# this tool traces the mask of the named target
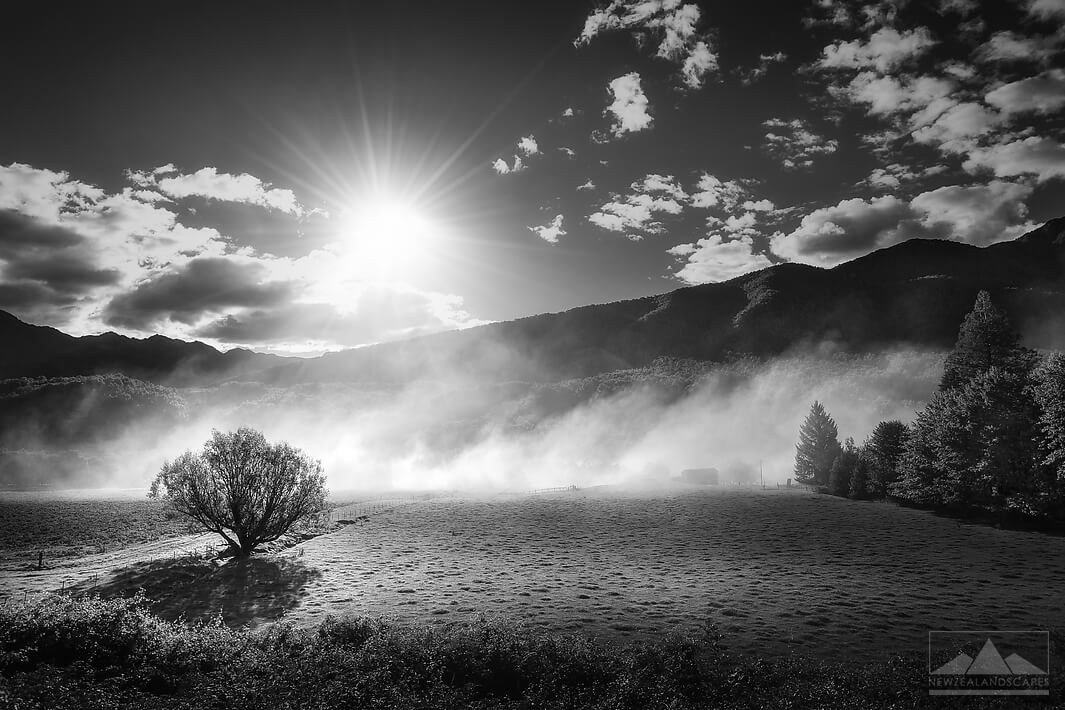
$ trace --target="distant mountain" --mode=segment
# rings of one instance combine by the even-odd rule
[[[214,383],[237,376],[246,376],[282,364],[286,358],[237,349],[223,353],[201,342],[187,342],[156,335],[143,339],[130,338],[110,332],[99,335],[76,337],[68,335],[54,328],[27,324],[7,312],[0,312],[0,375],[0,379],[20,377],[63,377],[112,373],[119,373],[147,381],[178,386]]]
[[[178,386],[241,379],[281,384],[339,381],[397,384],[415,379],[460,376],[487,382],[513,381],[552,382],[647,366],[661,357],[720,360],[740,355],[771,356],[799,348],[824,346],[862,352],[902,345],[946,349],[953,344],[960,323],[981,289],[989,290],[1034,347],[1065,348],[1065,218],[1059,218],[1020,238],[983,248],[943,240],[911,240],[829,269],[784,263],[725,282],[684,288],[662,295],[580,308],[330,354],[311,359],[281,358],[238,349],[222,353],[200,342],[188,343],[159,336],[139,340],[111,333],[75,338],[52,328],[29,325],[0,311],[0,377],[85,375],[116,372],[157,383]]]
[[[911,240],[829,269],[784,263],[725,282],[683,288],[663,295],[581,308],[326,355],[312,360],[286,363],[269,374],[277,381],[332,381],[398,382],[458,374],[485,381],[522,380],[548,382],[646,366],[661,356],[716,361],[740,355],[772,356],[798,348],[825,346],[861,353],[899,345],[947,349],[955,342],[959,325],[981,289],[989,290],[995,302],[1005,309],[1032,347],[1065,349],[1065,218],[1059,218],[1017,239],[983,248],[943,240]]]

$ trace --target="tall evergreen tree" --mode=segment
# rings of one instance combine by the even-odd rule
[[[961,387],[978,375],[994,366],[1022,374],[1029,373],[1034,363],[1034,353],[1020,346],[1018,335],[1003,312],[995,307],[987,291],[980,291],[973,308],[962,323],[955,346],[946,359],[939,389],[946,390]]]
[[[838,429],[836,424],[820,402],[814,401],[810,411],[799,430],[799,441],[796,446],[795,477],[799,482],[817,485],[827,485],[831,466],[842,449],[838,439]]]
[[[848,497],[850,490],[853,476],[858,466],[859,454],[854,442],[853,438],[848,437],[845,443],[830,467],[828,485],[829,491],[833,496]]]
[[[1034,391],[1039,408],[1039,440],[1042,463],[1047,469],[1049,476],[1059,488],[1065,488],[1065,353],[1055,353],[1047,359],[1037,373]]]
[[[868,470],[867,493],[869,497],[879,498],[885,496],[890,488],[898,479],[900,462],[906,441],[909,435],[909,429],[903,422],[896,420],[879,422],[862,447]]]
[[[858,448],[858,457],[850,479],[849,497],[853,499],[867,499],[872,497],[869,488],[871,478],[870,474],[871,466],[868,454],[864,447]]]

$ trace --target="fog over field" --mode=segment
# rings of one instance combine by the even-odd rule
[[[463,380],[423,381],[390,388],[341,384],[303,385],[284,388],[245,383],[170,391],[181,406],[143,408],[120,429],[93,433],[81,450],[90,456],[83,473],[72,467],[56,485],[78,488],[88,486],[145,487],[163,462],[188,449],[198,450],[213,429],[228,430],[247,425],[262,430],[269,440],[285,440],[322,461],[332,489],[391,490],[524,490],[562,485],[633,484],[645,487],[663,484],[684,468],[717,467],[725,480],[756,482],[760,462],[768,483],[792,478],[796,431],[812,400],[822,400],[841,424],[840,436],[863,440],[879,420],[909,420],[935,387],[942,366],[942,353],[902,350],[864,357],[831,352],[828,348],[761,361],[750,359],[714,366],[690,362],[661,362],[649,368],[545,385],[518,383],[487,384]],[[91,394],[54,416],[69,432],[100,416],[100,394]],[[32,421],[22,430],[8,428],[4,436],[25,450],[39,450],[43,442]]]

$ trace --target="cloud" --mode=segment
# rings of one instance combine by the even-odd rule
[[[29,320],[49,323],[77,335],[100,331],[103,325],[140,333],[150,329],[177,338],[203,337],[208,323],[275,324],[256,339],[246,330],[242,341],[277,351],[311,352],[338,348],[340,343],[359,345],[393,336],[398,330],[358,324],[351,305],[381,275],[351,241],[338,241],[299,257],[279,257],[262,254],[251,247],[237,247],[214,228],[185,226],[163,202],[138,200],[139,187],[128,187],[115,194],[73,179],[66,173],[15,164],[0,167],[0,305]],[[415,332],[461,327],[481,322],[465,313],[457,296],[421,290],[403,281],[420,255],[407,251],[403,256],[403,272],[379,288],[395,291],[397,300],[421,302],[419,319],[410,319],[399,329]],[[305,313],[334,311],[347,331],[323,329],[310,347],[304,337],[305,327],[299,317],[266,316],[271,313],[294,313],[298,303]],[[134,185],[174,171],[165,165],[155,173],[139,173],[131,180]],[[369,340],[352,341],[354,334],[374,334]],[[221,339],[222,348],[235,343]]]
[[[1054,69],[1035,77],[1030,77],[1002,85],[987,93],[985,97],[986,102],[1007,114],[1033,112],[1046,114],[1060,110],[1065,104],[1065,69]]]
[[[587,46],[595,36],[605,32],[623,30],[629,30],[641,46],[654,46],[656,57],[679,64],[682,84],[689,89],[696,89],[702,86],[707,76],[718,70],[718,58],[709,34],[699,31],[698,26],[701,19],[701,11],[697,5],[676,0],[614,0],[607,5],[598,7],[590,13],[580,34],[574,42],[577,47]]]
[[[775,206],[773,202],[767,199],[756,200],[746,200],[741,206],[746,210],[756,212],[771,212],[775,210]]]
[[[750,85],[765,76],[768,72],[770,66],[778,63],[782,63],[787,60],[787,55],[783,52],[777,52],[772,54],[760,54],[758,65],[745,72],[741,72],[740,77],[741,83],[745,85]]]
[[[596,189],[596,185],[590,178],[576,188],[581,191],[590,191]]]
[[[778,233],[771,238],[772,253],[788,260],[820,266],[832,266],[910,238],[924,235],[909,204],[893,196],[885,196],[866,201],[859,198],[845,199],[833,207],[819,209],[805,216],[797,229],[786,235]]]
[[[647,193],[659,193],[667,195],[677,200],[686,200],[688,196],[673,175],[648,174],[641,181],[637,181],[632,184],[631,189]]]
[[[651,127],[653,119],[648,110],[649,102],[641,86],[639,73],[631,72],[609,82],[609,91],[612,97],[612,102],[605,111],[613,116],[611,131],[616,138],[628,133],[636,133]]]
[[[845,87],[836,90],[837,95],[842,95],[857,103],[866,104],[872,114],[888,117],[901,113],[925,112],[933,117],[955,103],[956,82],[939,77],[906,75],[894,76],[879,76],[871,72],[862,72],[857,75]]]
[[[681,72],[683,82],[689,89],[696,89],[702,86],[706,75],[717,70],[718,66],[717,56],[705,41],[698,41],[683,61]]]
[[[472,327],[486,322],[471,317],[462,307],[462,299],[456,296],[418,290],[407,285],[368,284],[351,292],[343,307],[326,303],[283,303],[271,308],[253,308],[225,315],[204,323],[195,330],[195,336],[256,347],[270,346],[278,352],[285,352],[285,347],[277,348],[277,342],[289,343],[294,350],[319,350],[341,346],[349,347],[371,342],[381,342],[459,328]]]
[[[930,236],[944,235],[948,239],[981,246],[1012,239],[1035,227],[1027,219],[1028,212],[1024,202],[1031,194],[1033,188],[1021,184],[999,181],[965,187],[955,185],[943,187],[917,195],[911,202],[911,206],[921,219]]]
[[[561,112],[561,117],[566,118],[571,118],[575,115],[575,111],[572,107],[568,107]]]
[[[870,36],[868,40],[838,41],[824,48],[818,66],[823,69],[874,69],[882,74],[896,69],[902,65],[918,58],[935,46],[936,42],[929,31],[923,27],[901,32],[891,27],[882,27]]]
[[[556,149],[566,155],[567,157],[572,159],[576,156],[576,152],[571,148],[563,146],[561,146]]]
[[[208,314],[221,312],[230,307],[258,308],[278,305],[293,296],[294,287],[292,283],[266,281],[266,267],[253,261],[230,256],[225,258],[208,258],[194,259],[181,267],[167,270],[142,282],[130,291],[114,297],[106,306],[103,313],[103,321],[109,325],[139,330],[148,330],[168,320],[188,325],[195,324]]]
[[[819,266],[832,266],[911,238],[947,239],[981,246],[1016,237],[1033,226],[1025,220],[1028,212],[1023,202],[1031,194],[1031,188],[1023,185],[996,181],[986,185],[950,186],[922,193],[909,202],[890,195],[867,200],[857,198],[843,200],[833,207],[821,208],[805,216],[798,227],[789,234],[777,233],[770,239],[773,253],[788,260]]]
[[[612,199],[588,217],[590,222],[608,231],[625,232],[630,239],[638,241],[648,234],[658,234],[664,232],[664,227],[658,220],[658,216],[663,214],[678,215],[683,211],[687,195],[672,175],[649,174],[642,179],[634,182],[630,185],[631,192],[625,196],[613,195]]]
[[[22,313],[46,317],[53,307],[73,305],[99,287],[114,285],[122,278],[120,272],[112,268],[102,268],[97,264],[90,241],[66,227],[43,224],[25,215],[12,211],[0,211],[0,276],[6,288],[0,292],[0,308],[19,308]]]
[[[974,149],[962,166],[967,170],[975,172],[982,168],[990,169],[996,176],[1001,177],[1032,175],[1041,183],[1053,178],[1065,176],[1065,145],[1050,138],[1030,136],[1026,138]]]
[[[723,181],[708,173],[703,173],[698,180],[696,191],[691,197],[691,204],[698,208],[713,208],[718,207],[727,212],[733,211],[736,207],[747,195],[746,189],[739,181]]]
[[[515,155],[513,161],[513,165],[508,165],[506,161],[501,158],[497,158],[491,165],[497,174],[504,175],[521,172],[526,168],[520,156]]]
[[[1057,38],[1036,35],[1025,36],[1011,30],[1004,30],[995,33],[983,44],[975,55],[978,60],[985,63],[1008,63],[1023,62],[1046,63],[1057,53]]]
[[[971,151],[975,144],[973,139],[991,133],[1000,120],[999,115],[979,104],[970,102],[956,104],[939,114],[933,122],[912,132],[913,139],[919,143],[935,145],[945,152],[958,154]]]
[[[804,119],[795,119],[788,121],[774,118],[763,122],[763,126],[773,130],[765,135],[766,151],[781,161],[782,165],[785,169],[795,169],[811,167],[816,156],[835,153],[838,148],[838,142],[834,139],[828,139],[814,132]]]
[[[178,199],[197,197],[212,200],[254,205],[287,213],[296,216],[301,216],[305,211],[291,190],[272,187],[258,178],[246,173],[239,174],[221,173],[214,167],[204,167],[192,174],[180,174],[171,163],[148,172],[140,171],[129,171],[126,176],[141,188],[154,188],[167,197]]]
[[[529,226],[528,229],[545,241],[553,244],[557,243],[560,237],[568,234],[563,228],[563,214],[557,214],[547,225],[539,226]]]
[[[685,261],[684,265],[675,275],[677,279],[689,284],[698,284],[725,281],[770,266],[772,262],[763,254],[755,253],[751,237],[745,236],[734,239],[727,239],[718,234],[713,234],[692,244],[681,244],[666,251],[668,253]]]
[[[944,172],[949,169],[944,165],[933,165],[923,169],[917,169],[898,163],[892,163],[880,168],[874,168],[871,173],[862,183],[878,189],[894,190],[904,184]]]
[[[537,142],[532,134],[521,138],[518,142],[518,148],[521,153],[526,156],[537,155],[540,151]]]
[[[1056,19],[1065,19],[1065,0],[1028,0],[1026,9],[1029,15],[1035,18],[1042,20],[1052,21]]]

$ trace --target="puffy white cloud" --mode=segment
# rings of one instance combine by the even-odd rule
[[[725,281],[770,266],[772,262],[763,254],[755,252],[752,239],[748,236],[728,240],[719,234],[712,234],[691,244],[682,244],[668,250],[667,253],[684,260],[684,265],[674,276],[687,284],[696,284]]]
[[[563,227],[563,214],[557,214],[547,225],[537,226],[529,226],[528,229],[545,241],[552,244],[557,243],[560,237],[568,234]]]
[[[521,138],[517,145],[520,152],[526,156],[530,156],[538,154],[540,152],[538,144],[533,135],[529,135]]]
[[[997,181],[985,185],[949,186],[923,193],[908,202],[891,195],[867,200],[857,198],[845,200],[832,207],[818,209],[805,216],[798,227],[789,234],[777,233],[770,239],[773,253],[788,260],[820,266],[831,266],[916,237],[954,240],[981,246],[1017,236],[1033,226],[1026,221],[1027,211],[1023,201],[1031,194],[1031,188],[1023,185]]]
[[[629,30],[643,46],[650,36],[657,57],[679,64],[681,80],[686,87],[693,89],[701,87],[708,75],[718,70],[718,59],[709,35],[697,29],[702,15],[698,5],[677,0],[613,0],[608,4],[597,8],[590,13],[580,34],[574,42],[577,47],[587,45],[594,37],[606,31]]]
[[[501,158],[497,158],[491,165],[497,174],[504,175],[521,172],[526,167],[520,156],[515,155],[513,159],[513,163],[509,164]]]
[[[824,48],[818,66],[824,69],[865,69],[872,68],[881,73],[885,73],[896,69],[903,64],[921,56],[934,46],[936,42],[929,31],[923,27],[901,32],[892,27],[881,27],[866,40],[838,41]]]
[[[1053,69],[1038,76],[1030,77],[1002,85],[987,93],[984,100],[989,104],[1008,114],[1028,112],[1049,113],[1060,110],[1065,104],[1065,69]]]
[[[567,157],[572,159],[576,156],[576,152],[571,148],[562,146],[557,149],[560,153],[561,152],[567,156]]]
[[[866,201],[859,198],[844,200],[833,207],[821,208],[805,216],[798,227],[788,235],[778,233],[771,238],[771,250],[777,255],[788,260],[820,266],[832,266],[915,236],[920,236],[923,232],[908,204],[892,195]]]
[[[971,150],[974,145],[973,139],[990,133],[1000,121],[1000,115],[976,103],[967,102],[956,104],[938,115],[932,123],[917,129],[912,134],[914,139],[920,143],[936,145],[947,153],[963,153]]]
[[[612,102],[605,111],[613,116],[611,131],[616,138],[628,133],[634,133],[647,129],[652,125],[653,119],[648,110],[649,102],[642,88],[639,72],[631,72],[609,82],[609,90],[612,97]]]
[[[911,201],[911,206],[921,217],[921,221],[931,236],[945,235],[945,238],[981,246],[1014,238],[1035,227],[1026,220],[1028,212],[1024,202],[1032,192],[1032,188],[1021,184],[999,181],[993,181],[985,185],[963,186],[946,186],[920,194]]]
[[[709,173],[703,173],[698,180],[696,191],[691,197],[691,203],[694,207],[703,208],[720,208],[727,212],[733,211],[740,202],[745,199],[747,195],[746,189],[739,181],[723,181]]]
[[[632,183],[631,188],[635,191],[650,193],[663,193],[681,201],[686,200],[688,196],[673,175],[648,174],[642,180]]]
[[[741,207],[746,210],[756,212],[771,212],[775,210],[775,206],[773,202],[767,199],[756,200],[748,200],[742,203]]]
[[[1038,181],[1043,182],[1053,178],[1065,176],[1065,145],[1050,138],[1031,136],[1026,138],[974,149],[962,166],[967,170],[974,171],[984,168],[992,170],[996,176],[1003,177],[1033,175]]]
[[[828,139],[814,132],[807,121],[800,119],[786,121],[779,119],[770,119],[762,123],[769,130],[764,138],[767,152],[780,160],[785,169],[794,169],[811,167],[816,156],[834,153],[838,148],[838,142],[834,139]]]
[[[658,219],[659,214],[677,215],[682,212],[688,197],[672,175],[649,174],[641,180],[633,182],[630,186],[631,192],[625,196],[613,195],[612,199],[588,217],[589,221],[608,231],[623,232],[632,240],[638,240],[647,234],[659,234],[665,229]]]
[[[568,107],[560,114],[564,118],[571,118],[575,115],[575,111],[572,107]]]
[[[956,103],[955,97],[956,85],[953,81],[937,77],[925,76],[916,77],[907,75],[882,77],[870,72],[861,72],[839,92],[854,102],[868,105],[870,112],[877,115],[889,117],[901,113],[922,112],[921,124],[929,115],[932,121],[940,113]]]
[[[596,187],[595,183],[590,179],[588,179],[582,184],[577,187],[577,190],[582,191],[590,191],[595,189]]]
[[[681,73],[684,84],[689,88],[694,89],[701,87],[705,80],[706,75],[718,69],[718,61],[716,55],[705,41],[698,41],[684,59],[682,64]]]
[[[127,175],[131,181],[143,188],[153,188],[164,195],[174,199],[197,197],[212,200],[247,204],[277,210],[297,216],[304,215],[304,209],[291,190],[272,187],[258,178],[247,173],[237,175],[220,172],[214,167],[205,167],[193,173],[182,174],[171,163],[149,171],[128,171]]]

